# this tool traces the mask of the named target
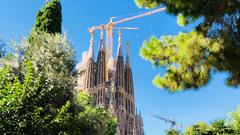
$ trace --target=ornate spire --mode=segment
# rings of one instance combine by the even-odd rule
[[[105,52],[108,52],[108,56],[109,60],[111,58],[113,58],[113,47],[112,49],[113,45],[113,33],[114,35],[113,30],[113,26],[111,18],[110,21],[106,26],[105,29],[106,27],[106,47],[107,51]]]
[[[125,89],[127,93],[133,96],[134,96],[134,88],[133,79],[131,67],[130,62],[130,52],[129,43],[126,43],[127,54],[126,58],[125,71],[125,82],[126,80],[125,87],[127,89]]]
[[[104,51],[104,25],[102,25],[101,28],[100,38],[99,51]]]
[[[124,88],[124,84],[125,80],[124,75],[124,62],[122,52],[122,37],[121,39],[122,32],[120,31],[117,33],[119,34],[118,43],[119,41],[117,54],[116,67],[116,85],[122,88]]]
[[[122,32],[120,31],[118,32],[119,36],[118,41],[118,45],[117,56],[123,56],[122,51]]]
[[[90,45],[88,53],[87,65],[86,72],[86,77],[84,81],[84,89],[86,89],[94,87],[95,83],[94,80],[95,82],[95,77],[94,73],[95,75],[94,66],[95,66],[94,61],[94,33],[93,31],[89,31],[91,35],[90,44]]]
[[[126,54],[127,52],[126,57],[126,67],[129,68],[131,67],[130,62],[130,45],[128,41],[126,44]]]
[[[106,56],[105,58],[106,53],[105,55],[104,44],[104,26],[103,24],[101,28],[100,41],[100,45],[98,54],[97,63],[96,74],[97,72],[96,77],[96,83],[97,85],[102,84],[106,82],[106,64],[105,62],[106,58],[105,60]]]
[[[90,41],[90,45],[88,53],[88,58],[94,58],[94,32],[92,31],[90,31],[91,37]]]

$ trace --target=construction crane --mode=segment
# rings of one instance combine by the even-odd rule
[[[170,124],[170,128],[173,129],[178,127],[178,125],[181,129],[181,125],[176,123],[176,121],[172,119],[169,119],[165,118],[155,115],[151,114],[151,116],[164,121],[165,123],[169,123]]]
[[[156,13],[166,10],[166,7],[162,7],[164,8],[159,8],[145,13],[134,16],[120,20],[113,22],[113,18],[116,18],[114,17],[110,17],[109,22],[106,24],[101,25],[97,26],[94,26],[90,28],[88,28],[88,30],[90,33],[96,30],[101,30],[102,28],[103,27],[106,31],[106,46],[107,50],[109,50],[110,51],[108,56],[106,57],[112,57],[112,53],[113,37],[113,29],[124,30],[137,30],[138,28],[121,27],[115,27],[115,25],[119,24],[132,20],[139,18],[146,17],[144,16],[149,16]]]
[[[119,24],[132,20],[139,18],[146,17],[144,16],[149,16],[153,14],[158,13],[162,11],[166,10],[166,7],[162,7],[142,14],[137,15],[127,18],[119,20],[114,22],[113,19],[117,17],[110,17],[109,22],[107,24],[103,24],[98,26],[94,26],[90,28],[88,28],[88,32],[89,31],[91,35],[91,39],[93,39],[94,34],[93,34],[95,30],[99,30],[103,31],[106,30],[106,52],[105,50],[106,56],[106,66],[108,63],[108,58],[112,58],[113,56],[113,48],[112,50],[113,42],[113,31],[114,29],[122,31],[123,30],[138,30],[138,28],[122,27],[115,27],[115,25]],[[106,74],[106,78],[108,81],[108,74]],[[102,31],[101,33],[103,33]]]
[[[166,10],[166,7],[161,7],[163,8],[159,8],[145,13],[138,15],[127,18],[120,20],[119,20],[115,22],[113,22],[113,18],[114,18],[116,17],[111,17],[109,22],[103,26],[106,28],[111,27],[112,27],[111,29],[113,29],[113,27],[114,26],[118,24],[126,22],[132,20],[139,18],[146,17],[144,16],[149,16],[156,13]],[[97,30],[100,30],[102,26],[102,25],[98,26],[94,26],[90,28],[87,29],[91,31]],[[126,29],[128,29],[127,26]]]

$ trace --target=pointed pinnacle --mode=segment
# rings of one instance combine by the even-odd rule
[[[118,41],[118,45],[117,56],[123,56],[122,51],[122,32],[120,31],[118,32],[119,36]]]

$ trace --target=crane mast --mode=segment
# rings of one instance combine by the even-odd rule
[[[138,28],[122,27],[115,27],[115,25],[119,24],[132,20],[139,18],[146,17],[144,16],[149,16],[156,13],[166,10],[166,7],[162,7],[142,14],[137,15],[127,18],[113,22],[113,18],[115,18],[116,17],[112,17],[110,18],[108,23],[107,24],[103,24],[99,26],[94,26],[90,28],[88,28],[89,33],[90,31],[91,37],[92,38],[94,37],[92,37],[95,30],[102,30],[102,31],[106,30],[106,51],[105,49],[106,57],[106,67],[108,66],[109,58],[112,58],[113,56],[113,33],[114,35],[113,31],[114,29],[119,30],[138,30]],[[106,71],[106,78],[108,82],[108,71]],[[109,69],[107,68],[106,68],[107,70]]]

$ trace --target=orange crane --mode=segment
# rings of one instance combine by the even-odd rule
[[[146,17],[144,16],[149,16],[153,14],[158,13],[162,11],[166,10],[166,7],[162,7],[148,12],[137,15],[123,19],[119,20],[114,22],[112,19],[116,17],[112,17],[110,18],[108,23],[107,24],[103,24],[99,26],[93,26],[90,28],[88,28],[88,32],[89,31],[91,35],[91,39],[93,39],[94,34],[93,34],[95,30],[100,30],[104,31],[104,28],[106,31],[106,62],[106,66],[108,62],[108,58],[112,58],[113,56],[113,48],[112,50],[113,42],[113,29],[120,30],[138,30],[138,28],[120,27],[115,27],[115,25],[119,24],[132,20],[139,18]],[[106,76],[108,81],[108,73]],[[101,33],[103,33],[102,31]]]
[[[120,20],[119,20],[115,22],[113,22],[113,18],[114,18],[116,17],[111,17],[109,23],[105,24],[104,26],[105,28],[110,27],[112,27],[118,24],[132,20],[143,17],[151,15],[162,11],[166,10],[166,7],[161,7],[163,8],[159,8],[145,13],[138,15],[127,18]],[[91,31],[97,30],[100,30],[102,25],[98,26],[94,26],[90,28],[87,29]],[[128,29],[128,27],[125,28]]]

